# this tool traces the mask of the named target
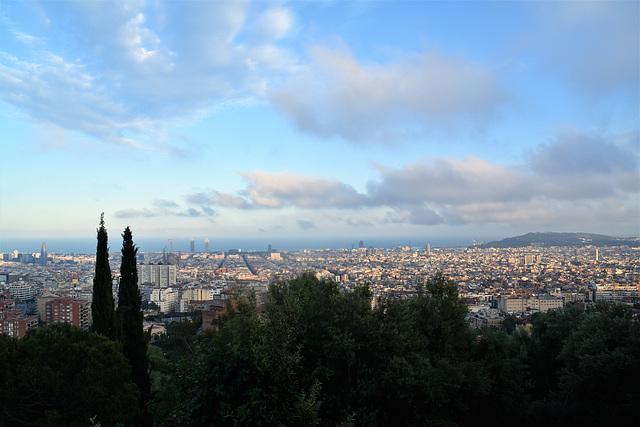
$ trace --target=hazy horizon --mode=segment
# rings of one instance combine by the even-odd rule
[[[334,249],[343,249],[358,248],[360,239],[364,241],[365,247],[388,248],[411,245],[414,249],[424,248],[428,242],[432,248],[443,247],[460,247],[469,245],[473,242],[463,239],[435,239],[428,241],[424,239],[396,238],[363,238],[355,239],[340,237],[319,239],[291,238],[287,239],[243,238],[228,238],[210,239],[209,248],[210,252],[225,251],[232,249],[241,249],[245,252],[252,251],[267,251],[269,244],[273,250]],[[0,253],[11,252],[15,250],[25,253],[39,253],[43,242],[47,244],[48,253],[69,253],[92,254],[96,252],[96,239],[82,238],[51,238],[49,239],[0,239]],[[162,252],[163,248],[170,252],[171,245],[168,239],[149,237],[147,238],[133,239],[140,252]],[[173,251],[177,252],[190,253],[190,238],[176,238],[174,242]],[[115,241],[109,239],[109,252],[119,252],[122,244],[122,238]],[[204,252],[204,239],[194,239],[195,252]]]

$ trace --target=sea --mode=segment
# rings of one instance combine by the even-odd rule
[[[271,238],[209,238],[209,251],[213,252],[239,248],[242,252],[266,251],[270,248],[275,251],[282,250],[352,249],[358,248],[361,239],[365,247],[383,248],[406,247],[410,246],[415,249],[424,248],[428,243],[431,248],[458,247],[466,247],[475,242],[464,238],[436,238],[432,239],[404,237],[393,238],[389,237],[363,238]],[[46,243],[48,253],[75,254],[95,254],[97,242],[95,238],[86,238],[67,239],[59,238],[30,239],[8,238],[0,238],[0,253],[5,253],[17,251],[21,253],[39,253],[43,242]],[[190,251],[190,238],[184,238],[172,239],[152,237],[134,237],[134,243],[138,248],[139,252],[181,251],[186,253]],[[120,236],[113,240],[110,235],[109,248],[110,253],[120,251],[122,243]],[[194,238],[195,252],[204,252],[204,238]]]

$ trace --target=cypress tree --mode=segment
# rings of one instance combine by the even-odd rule
[[[95,273],[93,283],[92,317],[93,323],[93,331],[111,339],[115,339],[115,312],[112,285],[112,277],[109,263],[108,244],[108,237],[106,229],[104,225],[104,212],[100,217],[100,226],[97,231],[97,243]]]
[[[118,312],[121,328],[124,355],[128,359],[131,366],[133,379],[141,390],[142,405],[145,409],[145,419],[142,424],[149,425],[149,418],[146,406],[150,392],[150,383],[148,369],[147,340],[143,330],[143,315],[141,309],[141,297],[138,286],[138,276],[136,262],[137,249],[132,241],[132,234],[129,227],[124,230],[121,264],[121,276],[118,297]]]

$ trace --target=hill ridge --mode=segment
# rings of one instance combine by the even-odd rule
[[[640,247],[640,237],[632,237],[622,238],[593,233],[579,232],[530,232],[523,235],[503,239],[498,241],[477,244],[473,247],[482,248],[514,248],[534,246],[535,247],[546,247],[569,246],[575,247],[594,246],[623,246]]]

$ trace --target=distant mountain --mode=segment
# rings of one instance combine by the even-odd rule
[[[515,248],[533,246],[549,247],[556,246],[572,246],[576,247],[589,246],[621,246],[640,247],[640,238],[621,238],[589,233],[569,233],[547,232],[536,232],[534,233],[528,233],[524,235],[491,242],[473,245],[479,248]]]

